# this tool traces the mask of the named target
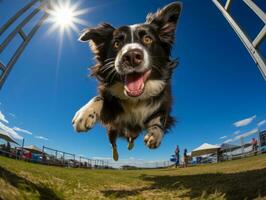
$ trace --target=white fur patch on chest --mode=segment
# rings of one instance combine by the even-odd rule
[[[124,112],[123,114],[119,115],[115,121],[119,124],[123,124],[138,125],[142,127],[143,128],[145,128],[144,125],[145,120],[149,117],[156,111],[158,110],[161,104],[161,102],[159,102],[151,104],[147,104],[147,102],[145,101],[141,101],[139,102],[134,103],[128,102],[123,102],[122,105]]]
[[[145,89],[143,93],[138,97],[131,97],[126,95],[124,91],[124,85],[121,83],[117,83],[112,86],[108,89],[111,93],[114,96],[122,100],[122,105],[124,112],[124,113],[118,116],[116,120],[115,120],[117,124],[121,124],[121,125],[125,124],[138,125],[145,129],[144,124],[144,123],[147,118],[151,116],[154,112],[158,110],[161,105],[161,102],[153,103],[148,104],[149,100],[153,97],[157,96],[162,92],[166,85],[165,81],[159,80],[148,80],[145,84]]]

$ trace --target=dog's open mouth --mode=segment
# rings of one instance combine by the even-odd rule
[[[134,97],[138,97],[139,96],[144,92],[145,82],[147,79],[151,71],[152,70],[148,70],[142,73],[138,73],[136,72],[128,74],[124,76],[124,84],[125,92],[126,92],[128,96]]]

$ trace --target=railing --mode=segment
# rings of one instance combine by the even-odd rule
[[[225,142],[222,146],[222,151],[224,159],[228,160],[241,158],[259,154],[261,153],[261,149],[262,145],[265,145],[263,140],[262,140],[261,136],[264,131],[260,131],[259,129],[254,129],[252,130],[247,132],[239,135],[234,135],[232,139],[228,139]],[[253,140],[257,141],[257,145],[256,146],[254,142],[252,145],[252,140]]]
[[[90,159],[83,156],[80,156],[75,154],[69,153],[62,151],[43,146],[42,153],[42,163],[50,165],[58,165],[72,167],[94,168],[109,168],[108,166],[108,162],[103,160],[95,159]]]
[[[42,151],[36,156],[38,157],[32,155],[32,157],[28,157],[26,153],[29,150],[23,149],[23,151],[21,147],[13,149],[7,151],[0,148],[0,155],[16,159],[23,160],[30,162],[38,163],[48,165],[66,167],[80,168],[99,169],[113,169],[117,168],[128,169],[146,169],[165,168],[173,165],[173,163],[169,161],[153,161],[137,160],[139,161],[127,159],[124,160],[122,159],[117,162],[110,159],[106,160],[102,159],[91,159],[81,156],[74,154],[69,153],[51,148],[43,146]]]
[[[12,17],[1,27],[0,28],[0,36],[7,30],[8,30],[11,25],[27,11],[31,8],[37,7],[31,12],[31,13],[27,15],[23,21],[17,25],[14,29],[4,40],[0,45],[0,54],[14,38],[15,36],[19,35],[22,39],[23,41],[12,56],[11,58],[6,65],[0,61],[0,90],[3,85],[7,77],[11,70],[14,65],[33,36],[43,23],[48,16],[48,13],[44,12],[42,16],[31,29],[29,33],[27,35],[23,30],[24,26],[28,24],[29,24],[30,20],[40,12],[46,5],[47,4],[43,3],[48,1],[40,0],[32,0],[31,2],[21,9]]]
[[[221,12],[225,18],[234,30],[242,42],[245,46],[255,62],[260,70],[265,80],[266,80],[266,63],[265,59],[261,53],[260,52],[259,47],[261,43],[265,40],[266,36],[266,14],[251,0],[243,0],[244,3],[261,19],[264,24],[263,28],[261,29],[257,35],[254,40],[251,40],[249,36],[240,26],[230,14],[230,9],[232,2],[232,0],[227,0],[225,5],[224,6],[218,1],[220,0],[212,0],[213,2],[216,6]]]

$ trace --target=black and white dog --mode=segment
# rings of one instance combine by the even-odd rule
[[[110,142],[113,148],[113,156],[114,160],[118,160],[118,154],[116,144],[117,137],[123,137],[127,139],[128,143],[128,149],[133,149],[134,141],[142,131],[147,130],[144,141],[149,148],[157,148],[160,144],[165,132],[174,124],[174,118],[170,116],[172,102],[171,89],[171,75],[176,65],[176,61],[171,60],[170,55],[175,36],[176,25],[179,19],[182,5],[178,2],[174,2],[159,10],[153,14],[148,14],[145,23],[115,28],[108,24],[104,23],[95,28],[89,28],[84,31],[80,37],[80,41],[89,42],[90,46],[96,57],[96,65],[92,67],[92,76],[95,76],[99,81],[99,96],[93,98],[76,113],[72,122],[76,131],[80,132],[90,130],[95,123],[99,121],[106,127]]]

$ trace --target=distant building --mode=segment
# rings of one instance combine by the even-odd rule
[[[128,165],[124,165],[120,167],[122,168],[120,169],[129,170],[139,169],[135,166]]]
[[[266,146],[266,130],[264,130],[259,133],[260,138],[260,142],[261,146]]]
[[[266,153],[266,130],[264,130],[259,133],[260,141],[261,152]]]

